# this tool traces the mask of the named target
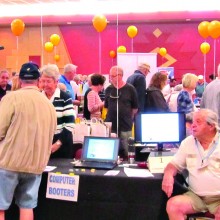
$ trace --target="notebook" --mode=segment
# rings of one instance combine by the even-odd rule
[[[84,139],[84,144],[83,142],[81,161],[75,164],[74,168],[86,168],[105,169],[110,170],[117,166],[118,155],[119,147],[119,138],[107,137],[103,137],[85,136]]]

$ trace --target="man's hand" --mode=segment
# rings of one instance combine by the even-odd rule
[[[168,197],[168,199],[171,195],[173,191],[174,177],[171,175],[167,175],[165,174],[163,178],[162,185],[162,189],[166,194]]]
[[[56,152],[61,146],[62,144],[59,140],[53,144],[51,148],[51,153],[52,153]]]
[[[162,190],[167,194],[168,198],[172,195],[173,191],[174,177],[177,173],[178,170],[177,169],[172,163],[168,163],[168,164],[164,170],[164,175],[162,183]]]
[[[215,220],[220,220],[220,206],[219,206],[216,213],[215,214]]]

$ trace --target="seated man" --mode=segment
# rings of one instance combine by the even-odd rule
[[[174,177],[178,172],[182,172],[184,169],[188,170],[189,175],[188,177],[189,191],[181,195],[179,195],[169,198],[167,205],[167,212],[170,220],[184,220],[187,214],[191,214],[199,212],[208,211],[215,215],[215,220],[220,220],[220,148],[218,128],[218,116],[212,111],[205,108],[193,113],[192,133],[193,135],[188,136],[181,144],[179,149],[171,162],[167,166],[165,169],[162,185],[162,190],[170,197],[173,191]]]

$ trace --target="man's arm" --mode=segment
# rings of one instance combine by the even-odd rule
[[[215,215],[215,219],[220,219],[220,205],[217,209],[216,213],[213,215]]]
[[[169,163],[166,167],[164,171],[164,174],[162,184],[162,190],[166,193],[168,197],[170,197],[173,191],[174,177],[176,175],[178,171],[176,167],[171,163]]]
[[[137,113],[138,109],[132,109],[132,118],[133,120],[136,113]]]

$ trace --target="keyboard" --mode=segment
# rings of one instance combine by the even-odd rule
[[[83,161],[78,163],[74,166],[77,168],[77,167],[82,168],[89,168],[104,169],[112,169],[118,164],[111,162],[105,162],[89,161]]]

